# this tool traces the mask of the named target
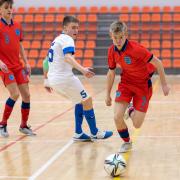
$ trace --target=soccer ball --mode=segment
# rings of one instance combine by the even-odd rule
[[[110,176],[115,177],[121,175],[123,172],[124,174],[124,172],[126,168],[126,162],[124,158],[120,154],[116,153],[117,154],[112,154],[107,157],[104,162],[104,168],[105,170]]]

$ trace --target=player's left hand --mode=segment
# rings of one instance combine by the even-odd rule
[[[84,68],[84,73],[83,73],[85,77],[90,78],[94,76],[95,74],[92,70],[92,68]]]
[[[106,96],[105,100],[106,106],[111,106],[112,105],[112,101],[111,96]]]
[[[25,70],[26,72],[30,77],[31,73],[31,68],[29,64],[30,63],[26,63],[25,66]]]
[[[163,85],[162,84],[162,89],[165,96],[167,96],[169,94],[170,88],[167,84]]]

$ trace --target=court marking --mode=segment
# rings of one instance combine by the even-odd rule
[[[27,179],[29,177],[23,176],[0,176],[0,179],[8,179],[6,178],[11,179]]]
[[[45,163],[46,166],[43,165],[41,168],[36,171],[36,173],[35,173],[31,176],[29,177],[32,178],[32,177],[34,178],[30,180],[32,180],[39,176],[47,167],[57,159],[54,160],[54,158],[58,158],[66,149],[71,146],[73,142],[71,139],[66,145],[62,148],[49,160],[51,162],[49,163]],[[45,126],[49,123],[53,121],[57,118],[62,116],[66,113],[74,108],[74,106],[73,106],[69,108],[63,112],[56,116],[51,119],[43,124],[39,126],[33,130],[35,132]],[[12,146],[18,142],[26,137],[28,136],[24,135],[8,144],[3,146],[4,147],[0,148],[0,152],[1,152],[5,150],[11,146]],[[104,89],[100,91],[95,94],[94,96],[96,96],[100,93],[101,93],[106,89]],[[61,154],[61,150],[63,150],[63,151]],[[72,143],[70,142],[72,141]]]
[[[48,124],[53,121],[57,119],[57,118],[62,116],[69,111],[73,109],[73,107],[68,108],[66,111],[65,111],[56,116],[52,118],[48,121],[47,121],[43,124],[39,126],[33,130],[35,132]],[[4,151],[5,150],[15,144],[19,141],[25,138],[26,137],[28,136],[26,135],[24,135],[20,137],[8,144],[3,146],[3,147],[0,148],[0,152]]]
[[[51,104],[63,104],[61,103],[66,104],[72,104],[72,102],[70,101],[64,101],[62,100],[58,101],[54,101],[50,100],[52,101],[31,101],[32,104],[40,104],[44,103]],[[155,101],[151,100],[150,103],[151,104],[165,104],[163,103],[170,104],[180,104],[180,101],[175,100],[169,101],[163,100],[165,101]],[[97,101],[93,101],[94,104],[105,104],[105,101],[99,101],[95,100]],[[0,104],[4,104],[6,102],[4,101],[0,101]],[[17,104],[21,104],[20,100],[19,102],[15,103]]]
[[[140,129],[135,129],[131,136],[131,138],[134,145],[135,143],[137,138],[140,133]],[[132,151],[128,151],[130,152],[122,153],[122,155],[126,161],[127,165],[128,163],[128,159],[129,161],[130,156],[132,153]],[[156,90],[159,85],[159,79],[156,79],[153,86],[153,92]],[[116,177],[114,177],[113,180],[120,180],[123,178],[120,176]]]
[[[31,176],[30,176],[28,180],[34,180],[48,168],[53,162],[57,160],[59,156],[61,156],[64,152],[65,151],[73,144],[73,140],[71,140],[64,146],[62,147],[64,148],[62,148],[48,160],[43,166],[39,169]]]
[[[49,143],[47,144],[52,143],[61,143],[65,141],[63,140],[56,140],[50,139],[48,140],[27,140],[29,141],[22,140],[24,141],[19,140],[18,143],[26,143],[24,144],[29,143]],[[167,135],[169,136],[165,135],[145,135],[147,136],[142,135],[138,135],[138,138],[180,138],[180,135]],[[113,135],[113,138],[118,138],[119,140],[119,135]],[[13,141],[9,140],[11,141],[5,141],[8,142],[15,142]],[[0,142],[0,144],[4,144],[4,142]],[[135,137],[136,137],[135,133],[134,136]]]

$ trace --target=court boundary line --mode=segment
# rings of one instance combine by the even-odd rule
[[[39,169],[28,178],[28,180],[34,180],[46,170],[49,166],[61,156],[64,152],[65,151],[73,144],[73,140],[69,140],[68,143],[67,142],[65,146],[64,146],[57,152]]]

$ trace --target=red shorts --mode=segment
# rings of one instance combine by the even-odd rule
[[[118,86],[118,90],[116,92],[115,102],[126,101],[124,102],[130,103],[133,98],[133,105],[136,110],[143,112],[147,112],[148,107],[150,98],[151,98],[152,94],[152,85],[150,79],[149,82],[147,84],[141,85],[132,85],[120,83]]]
[[[25,71],[24,68],[20,68],[22,69],[14,70],[9,70],[9,72],[7,73],[2,72],[4,71],[0,71],[0,75],[5,86],[9,85],[10,84],[16,82],[14,83],[20,84],[24,84],[29,82],[29,77]]]

